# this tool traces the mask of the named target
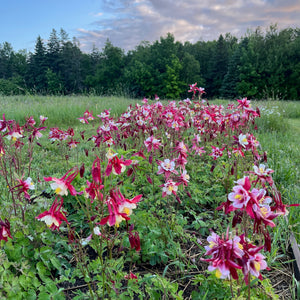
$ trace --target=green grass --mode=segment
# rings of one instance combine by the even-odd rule
[[[85,96],[0,96],[0,104],[1,118],[4,111],[7,119],[14,119],[20,122],[24,122],[24,116],[33,116],[37,121],[41,114],[49,118],[46,124],[50,127],[71,126],[78,124],[76,117],[81,117],[85,110],[93,111],[95,114],[99,113],[105,109],[111,109],[111,115],[119,115],[126,110],[126,109],[130,104],[134,104],[138,101],[132,99],[117,97],[107,97]]]

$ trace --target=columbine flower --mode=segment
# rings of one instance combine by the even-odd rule
[[[73,137],[70,142],[67,143],[70,149],[73,149],[77,147],[77,144],[80,144],[80,142],[78,142],[75,140],[73,140]]]
[[[129,240],[131,248],[131,249],[135,249],[137,252],[141,250],[140,242],[140,238],[138,233],[137,231],[133,232],[134,227],[133,223],[130,227],[128,232],[129,236]]]
[[[26,180],[18,179],[17,179],[19,182],[19,184],[12,189],[18,189],[18,195],[22,193],[23,192],[26,199],[30,200],[30,195],[28,194],[28,190],[34,190],[35,188],[34,183],[33,183],[31,178],[29,176]]]
[[[112,149],[110,148],[107,153],[106,155],[108,159],[108,163],[107,167],[105,171],[105,175],[108,176],[112,173],[111,172],[116,175],[118,175],[122,173],[126,170],[126,166],[128,166],[133,162],[130,160],[125,160],[118,158],[117,153],[114,153]]]
[[[262,276],[260,273],[260,271],[265,269],[269,270],[269,269],[265,260],[265,257],[258,251],[262,250],[263,246],[259,247],[255,246],[248,241],[247,242],[244,235],[240,236],[244,252],[243,259],[241,262],[242,264],[242,269],[244,276],[244,280],[247,285],[249,284],[249,276],[250,274],[260,279],[261,280],[263,280]]]
[[[214,161],[215,160],[218,158],[223,156],[223,152],[225,148],[225,147],[222,148],[211,146],[212,148],[212,153],[210,154],[209,155],[213,157]]]
[[[187,186],[190,179],[190,176],[188,175],[186,170],[182,170],[184,171],[180,174],[180,180],[179,178],[180,182],[181,182],[186,186]]]
[[[40,120],[40,125],[41,125],[49,118],[42,115],[41,114],[39,118]]]
[[[56,197],[49,211],[42,212],[39,216],[35,217],[41,221],[45,222],[47,226],[53,230],[59,230],[60,224],[61,226],[62,221],[66,221],[69,224],[66,218],[65,213],[61,210],[62,208],[63,201],[62,197],[59,203]]]
[[[1,240],[8,241],[8,237],[12,239],[12,237],[10,231],[10,224],[8,220],[6,218],[4,222],[0,217],[0,242]]]
[[[239,142],[239,143],[242,147],[246,148],[246,144],[247,146],[248,144],[247,136],[243,134],[240,134],[238,138]]]
[[[50,185],[53,190],[54,190],[56,194],[61,196],[66,195],[67,197],[68,193],[68,189],[69,190],[71,195],[76,195],[77,193],[75,189],[71,184],[71,183],[75,178],[78,175],[79,171],[77,167],[75,167],[71,169],[61,178],[49,177],[44,177],[45,182],[46,181],[55,181]],[[72,173],[68,176],[66,176],[70,173]]]
[[[9,140],[11,140],[15,142],[16,141],[20,138],[24,137],[23,136],[19,131],[12,131],[8,133],[7,138]]]
[[[229,193],[228,198],[228,200],[233,202],[232,205],[235,209],[241,208],[245,208],[247,205],[247,204],[251,197],[250,198],[249,189],[251,188],[251,184],[249,178],[250,177],[244,177],[244,178],[237,181],[238,185],[233,187],[233,192]]]
[[[132,210],[136,208],[136,203],[140,201],[142,197],[142,195],[137,196],[132,199],[127,199],[123,196],[119,190],[117,191],[112,190],[110,191],[110,195],[108,198],[106,202],[108,208],[109,214],[109,216],[105,217],[101,220],[99,224],[102,225],[106,224],[106,223],[110,226],[116,226],[118,227],[121,221],[126,220],[130,220],[130,215],[132,214]]]
[[[157,139],[153,136],[151,136],[147,138],[144,142],[144,143],[146,147],[148,152],[151,152],[152,150],[159,149],[159,148],[162,144],[161,145],[160,140]]]
[[[166,178],[168,178],[172,172],[174,174],[178,174],[178,173],[175,169],[175,164],[174,160],[166,159],[164,161],[160,161],[158,160],[157,162],[159,166],[158,165],[158,170],[157,174],[165,174]]]
[[[163,187],[162,190],[162,197],[166,197],[168,195],[174,194],[175,196],[177,195],[176,193],[178,189],[178,185],[181,183],[175,183],[175,182],[171,180],[167,180],[167,182],[159,187]]]
[[[238,279],[238,275],[236,269],[242,269],[242,267],[237,263],[237,259],[242,259],[243,253],[244,255],[243,247],[240,242],[241,241],[240,237],[236,236],[229,238],[229,233],[227,229],[227,233],[225,239],[223,236],[222,238],[213,232],[212,235],[207,238],[209,245],[205,247],[206,251],[205,255],[211,255],[213,258],[202,260],[210,262],[208,269],[210,271],[216,271],[216,275],[218,278],[229,279],[231,275],[234,279]]]

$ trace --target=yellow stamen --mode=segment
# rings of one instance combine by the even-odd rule
[[[264,215],[262,216],[266,216],[267,212],[268,214],[268,209],[265,207],[261,207],[260,209],[262,214]]]
[[[55,191],[56,194],[58,194],[62,191],[60,187],[57,187]]]
[[[215,274],[217,278],[220,278],[222,275],[221,271],[218,269],[217,269]]]
[[[261,266],[260,266],[259,262],[255,261],[254,264],[254,268],[255,266],[256,271],[260,271]]]
[[[242,195],[238,194],[237,195],[236,194],[234,198],[240,200],[242,199]]]
[[[123,212],[127,214],[128,215],[130,215],[130,209],[126,207],[123,209]]]

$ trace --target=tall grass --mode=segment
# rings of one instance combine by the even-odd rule
[[[111,109],[111,115],[119,115],[126,110],[129,105],[136,103],[136,100],[120,97],[107,97],[85,96],[0,96],[0,107],[1,117],[4,112],[7,119],[14,119],[20,122],[23,122],[25,116],[32,116],[37,120],[41,114],[42,115],[49,117],[47,123],[49,127],[72,126],[79,123],[76,118],[82,116],[85,110],[93,111],[95,114],[99,113],[105,109]]]

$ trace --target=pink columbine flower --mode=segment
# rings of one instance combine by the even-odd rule
[[[215,161],[218,158],[223,156],[223,152],[225,148],[225,146],[222,148],[217,147],[213,146],[211,146],[212,148],[212,153],[208,155],[212,156]]]
[[[133,232],[134,227],[133,223],[130,227],[128,232],[129,236],[129,240],[131,248],[131,249],[135,249],[137,252],[141,250],[140,241],[139,233],[137,231]]]
[[[189,174],[188,176],[186,169],[185,171],[184,169],[180,175],[180,177],[179,181],[181,182],[186,186],[188,185],[190,178]]]
[[[211,263],[208,268],[209,271],[216,271],[216,275],[218,278],[229,279],[231,275],[234,279],[238,279],[238,275],[236,269],[242,269],[242,267],[237,263],[237,259],[242,259],[244,253],[243,248],[240,242],[241,241],[240,237],[236,236],[229,238],[229,233],[227,229],[227,233],[225,239],[223,236],[222,238],[213,232],[207,239],[209,245],[205,247],[206,251],[205,255],[209,255],[213,256],[209,259],[202,259]]]
[[[10,140],[11,140],[15,142],[20,138],[24,137],[23,136],[20,130],[13,130],[9,132],[7,136],[7,139]]]
[[[238,185],[234,186],[233,188],[233,192],[229,193],[228,198],[228,200],[232,202],[232,206],[236,209],[246,208],[247,204],[251,197],[250,196],[249,191],[251,187],[251,185],[249,177],[244,177],[244,178],[237,181]]]
[[[161,146],[163,145],[159,142],[161,141],[157,139],[153,136],[151,136],[147,138],[144,142],[144,143],[146,147],[148,152],[151,152],[153,150],[159,149],[160,145]]]
[[[260,273],[261,270],[270,269],[267,267],[267,263],[264,259],[266,258],[258,251],[262,250],[263,246],[258,247],[252,244],[248,241],[246,241],[245,237],[246,236],[242,235],[240,237],[244,252],[243,259],[241,262],[242,264],[242,269],[244,276],[244,280],[247,286],[249,283],[249,276],[250,274],[260,279],[261,280],[263,280],[262,276]]]
[[[183,144],[185,143],[181,141],[180,143],[179,141],[174,149],[174,152],[178,153],[182,156],[187,157],[187,152],[188,154],[189,150],[185,144]]]
[[[12,239],[12,237],[10,231],[10,224],[8,220],[6,218],[4,222],[0,217],[0,242],[1,240],[8,241],[8,237]]]
[[[166,178],[167,178],[172,174],[170,173],[177,174],[179,173],[175,170],[175,164],[174,160],[166,159],[163,161],[157,161],[158,165],[158,170],[157,174],[159,175],[161,174],[165,174]]]
[[[73,185],[71,185],[71,183],[75,178],[78,175],[79,171],[78,167],[75,167],[71,169],[61,178],[49,177],[44,177],[45,182],[46,181],[55,181],[50,185],[53,190],[54,190],[56,194],[61,196],[68,195],[68,190],[69,190],[71,195],[76,195],[78,194],[75,189]]]
[[[65,214],[62,210],[63,201],[62,197],[59,203],[57,198],[56,197],[49,211],[42,212],[38,217],[37,215],[36,219],[37,219],[45,222],[47,226],[53,230],[59,230],[60,224],[61,226],[62,221],[64,221],[69,224],[66,218]]]

